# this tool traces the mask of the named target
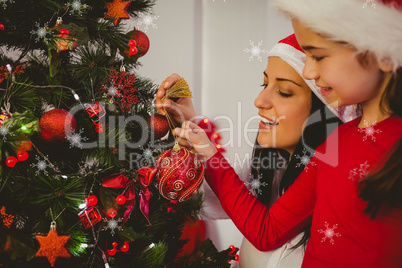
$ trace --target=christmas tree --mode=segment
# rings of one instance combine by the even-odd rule
[[[161,186],[162,167],[169,166],[161,155],[175,159],[172,149],[174,141],[169,134],[169,123],[165,117],[156,114],[152,104],[157,88],[150,80],[134,75],[140,66],[138,59],[146,54],[149,48],[149,38],[139,29],[124,30],[124,20],[135,20],[139,15],[152,12],[154,1],[148,0],[0,0],[0,15],[0,137],[0,267],[229,267],[228,261],[235,259],[237,248],[231,247],[219,253],[210,240],[205,240],[190,253],[183,252],[183,247],[189,240],[182,236],[184,226],[195,222],[201,210],[202,196],[193,190],[179,201],[179,188],[173,192]],[[203,166],[189,153],[196,170]],[[168,181],[166,187],[183,187]]]

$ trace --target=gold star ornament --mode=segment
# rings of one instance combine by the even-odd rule
[[[58,257],[63,257],[68,258],[72,256],[65,247],[65,245],[71,237],[70,235],[66,236],[59,236],[56,230],[55,223],[56,222],[52,222],[51,227],[49,232],[46,236],[40,235],[35,235],[40,245],[40,249],[35,256],[38,257],[46,257],[53,268]]]
[[[114,24],[117,25],[120,23],[121,19],[128,19],[130,18],[128,13],[127,10],[131,2],[131,1],[112,0],[114,1],[105,3],[106,6],[108,10],[105,16],[105,20],[106,19],[114,18]]]

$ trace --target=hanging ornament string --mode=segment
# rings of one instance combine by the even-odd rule
[[[53,217],[53,213],[51,208],[50,207],[50,212],[52,220],[52,225],[54,223],[55,226],[56,222],[56,221],[61,214],[63,213],[66,208],[63,209],[56,217],[56,218]]]
[[[162,99],[163,102],[168,99],[173,98],[182,98],[180,97],[192,98],[192,94],[187,83],[184,78],[180,78],[179,81],[174,84],[171,88],[167,89],[165,95]],[[172,119],[169,114],[166,110],[164,106],[163,108],[165,112],[168,123],[172,133],[174,133],[173,131],[175,127],[175,125]],[[175,148],[179,147],[177,139],[177,137],[175,137],[175,144],[174,148]]]

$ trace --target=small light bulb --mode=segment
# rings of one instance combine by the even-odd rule
[[[84,243],[83,243],[79,246],[82,248],[88,248],[88,244]]]
[[[61,175],[62,178],[66,179],[69,178],[65,175]]]
[[[79,205],[79,209],[83,209],[86,208],[86,202],[83,203]]]
[[[149,248],[153,248],[155,245],[156,244],[152,243],[149,245]]]
[[[10,74],[12,72],[12,68],[10,64],[7,64],[6,67]]]
[[[74,94],[74,98],[77,100],[79,100],[80,99],[78,95],[79,94]]]
[[[21,128],[23,131],[27,130],[27,127],[26,126],[22,126]]]

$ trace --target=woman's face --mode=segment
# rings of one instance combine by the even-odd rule
[[[300,75],[287,63],[278,57],[269,57],[268,64],[264,74],[264,88],[255,100],[253,104],[258,108],[261,119],[259,126],[259,133],[257,139],[258,143],[263,147],[268,148],[279,148],[287,150],[292,155],[301,137],[305,123],[309,116],[312,104],[311,91]]]
[[[378,102],[381,97],[379,90],[382,80],[382,73],[379,65],[374,57],[367,57],[368,62],[367,66],[362,66],[357,59],[355,49],[344,44],[331,41],[326,39],[304,26],[300,21],[293,19],[292,22],[298,42],[304,50],[306,54],[306,61],[303,73],[303,78],[311,80],[315,80],[316,85],[320,88],[322,94],[330,105],[335,108],[353,104],[362,103],[363,105]]]

